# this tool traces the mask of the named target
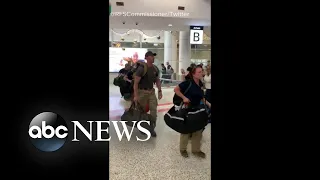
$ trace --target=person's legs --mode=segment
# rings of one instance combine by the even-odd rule
[[[188,157],[187,148],[189,138],[189,134],[180,134],[180,152],[183,157]]]
[[[138,102],[142,109],[145,111],[146,106],[148,102],[149,97],[149,93],[145,91],[141,90],[138,90],[139,101]],[[143,135],[144,133],[140,131]],[[137,120],[139,121],[142,119]]]
[[[154,138],[156,136],[156,132],[154,130],[156,126],[157,116],[157,110],[158,102],[157,98],[155,94],[155,91],[154,90],[150,93],[149,98],[149,106],[150,114],[152,117],[152,121],[151,126],[152,124],[151,128],[152,126],[151,131],[152,129],[151,134]]]
[[[149,93],[145,91],[141,90],[138,90],[139,101],[138,102],[145,111],[145,108],[148,102],[149,98]]]
[[[204,154],[201,150],[201,144],[202,134],[202,130],[198,131],[197,131],[193,133],[192,132],[192,137],[191,141],[192,145],[192,153],[197,156],[203,158],[205,158],[205,152]]]

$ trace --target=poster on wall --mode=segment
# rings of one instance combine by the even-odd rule
[[[109,50],[109,72],[118,72],[123,68],[127,62],[131,60],[134,62],[141,60],[143,61],[144,59],[145,54],[147,51],[147,49],[143,48],[127,48],[124,50],[121,48],[114,48],[110,47]]]

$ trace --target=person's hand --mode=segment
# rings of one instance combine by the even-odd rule
[[[133,101],[133,102],[137,104],[139,99],[138,96],[134,96]]]
[[[186,104],[190,103],[190,100],[188,98],[184,97],[183,100],[184,103]]]
[[[126,75],[124,77],[125,82],[126,81],[128,81],[128,79]]]
[[[159,100],[162,99],[163,95],[162,97],[162,92],[160,92],[162,91],[158,92],[158,98]]]
[[[207,102],[207,105],[210,110],[211,108],[211,103]]]

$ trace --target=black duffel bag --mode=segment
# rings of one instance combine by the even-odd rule
[[[207,109],[205,105],[200,105],[195,107],[187,108],[182,108],[183,103],[179,106],[174,106],[165,114],[164,119],[166,124],[171,128],[177,132],[181,133],[182,134],[189,134],[203,129],[208,123],[208,116]]]

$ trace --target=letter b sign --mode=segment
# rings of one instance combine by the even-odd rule
[[[203,30],[201,29],[197,29],[196,27],[192,27],[192,29],[190,31],[190,44],[203,44]]]

